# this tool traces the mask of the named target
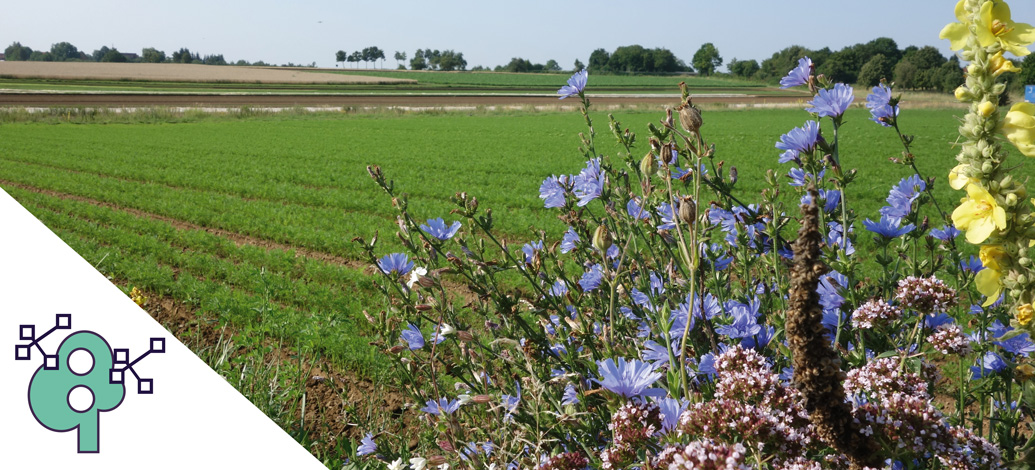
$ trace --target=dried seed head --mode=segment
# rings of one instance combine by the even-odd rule
[[[679,202],[678,213],[679,218],[685,223],[691,226],[693,226],[696,219],[696,205],[690,196],[683,196]]]
[[[689,97],[685,102],[676,109],[679,112],[680,122],[683,128],[688,132],[693,133],[697,133],[699,129],[703,124],[702,116],[700,110],[694,105]]]

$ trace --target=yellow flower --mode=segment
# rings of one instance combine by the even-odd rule
[[[943,28],[939,35],[939,39],[946,39],[950,40],[950,48],[953,50],[962,50],[966,45],[967,38],[969,33],[967,13],[964,6],[965,0],[959,0],[955,8],[955,15],[959,22],[957,23],[951,23]]]
[[[971,183],[967,187],[968,197],[961,199],[961,204],[952,212],[952,220],[957,229],[966,231],[966,239],[973,244],[979,244],[983,242],[997,229],[1006,230],[1006,217],[1005,210],[997,204],[994,198],[980,185]]]
[[[1029,364],[1025,363],[1017,366],[1014,371],[1015,377],[1018,381],[1025,381],[1035,377],[1035,367]]]
[[[1003,121],[1002,130],[1008,140],[1015,145],[1024,156],[1035,157],[1035,104],[1024,102],[1013,105],[1007,113]]]
[[[1022,70],[1014,66],[1013,62],[1003,57],[1003,52],[1001,51],[989,58],[989,67],[991,70],[994,77],[997,77],[1006,72],[1018,73]]]
[[[975,284],[977,289],[981,294],[986,296],[986,300],[981,307],[986,307],[994,303],[999,297],[1003,286],[1001,280],[1001,273],[997,270],[986,267],[977,273],[975,277]]]
[[[978,182],[977,179],[966,176],[964,169],[968,166],[964,164],[960,164],[950,170],[949,177],[949,183],[951,188],[958,190],[962,190],[969,184]]]
[[[1019,57],[1027,56],[1031,52],[1026,48],[1035,41],[1035,28],[1025,23],[1016,23],[1011,20],[1010,8],[1005,1],[986,1],[981,7],[974,23],[976,27],[975,31],[979,44],[983,47],[990,47],[998,42],[1002,49]]]
[[[979,255],[980,261],[984,267],[998,271],[1002,271],[1004,265],[1009,259],[1008,253],[1003,249],[1002,245],[984,245],[980,247]]]
[[[978,112],[982,117],[987,118],[993,114],[996,110],[996,106],[989,101],[982,101],[978,106]]]
[[[1032,320],[1034,314],[1035,316],[1035,310],[1029,302],[1028,304],[1024,304],[1017,307],[1016,319],[1021,326],[1027,326]]]

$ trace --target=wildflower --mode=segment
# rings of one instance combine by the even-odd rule
[[[731,324],[721,326],[715,329],[716,333],[727,336],[731,338],[744,338],[751,337],[757,334],[761,331],[761,326],[757,322],[758,310],[750,305],[737,302],[728,302],[726,307],[731,313],[734,320]],[[755,299],[754,306],[758,307],[757,299]]]
[[[579,235],[575,231],[573,227],[568,227],[568,230],[563,234],[562,241],[560,245],[560,249],[562,253],[567,253],[575,249],[580,239]]]
[[[406,467],[403,463],[402,457],[399,458],[392,462],[387,466],[387,470],[402,470]]]
[[[853,327],[857,328],[866,329],[888,325],[892,322],[902,317],[902,311],[895,306],[889,304],[882,299],[868,301],[853,312],[851,319]]]
[[[971,348],[969,342],[958,325],[952,323],[944,325],[938,327],[936,332],[931,335],[927,338],[927,342],[936,350],[943,354],[965,355],[971,352]]]
[[[413,267],[414,263],[409,260],[407,255],[403,253],[392,253],[383,257],[377,262],[378,266],[383,273],[388,274],[394,273],[399,276],[402,276],[408,273]]]
[[[143,307],[146,303],[148,299],[144,295],[142,291],[136,287],[133,287],[130,292],[129,296],[133,302],[137,304],[138,306]]]
[[[559,99],[563,99],[565,98],[583,94],[588,78],[588,71],[584,69],[575,73],[568,79],[567,84],[559,89],[557,93],[560,95]]]
[[[603,273],[599,264],[594,264],[590,269],[586,271],[578,282],[582,289],[587,292],[597,289],[601,285],[603,278]]]
[[[561,404],[565,406],[570,405],[578,404],[580,402],[578,398],[576,389],[573,384],[568,384],[565,388],[564,392],[562,396],[562,400]]]
[[[601,170],[599,157],[588,161],[585,169],[573,177],[573,193],[579,200],[577,205],[582,208],[601,195],[605,184],[605,175]]]
[[[416,267],[411,271],[410,276],[406,283],[407,288],[411,288],[412,289],[414,285],[419,283],[422,277],[426,276],[428,272],[425,267]]]
[[[964,270],[969,272],[976,273],[984,269],[984,266],[979,258],[970,255],[968,259],[960,261],[960,268]]]
[[[1003,57],[1003,52],[1001,51],[989,58],[989,66],[993,73],[993,77],[997,77],[1007,72],[1016,73],[1022,72],[1020,71],[1022,70],[1014,66],[1013,62]]]
[[[544,200],[544,208],[556,208],[563,207],[565,203],[566,187],[568,183],[568,175],[559,176],[550,176],[543,181],[539,189],[539,197]]]
[[[854,99],[853,91],[852,87],[841,83],[837,83],[832,90],[821,89],[812,101],[805,103],[811,106],[805,109],[810,112],[816,113],[821,117],[831,117],[836,119],[843,115]]]
[[[581,452],[566,452],[551,457],[540,465],[536,470],[582,470],[588,467],[589,461]]]
[[[457,400],[449,400],[445,398],[441,398],[437,400],[428,400],[425,407],[421,408],[421,410],[429,414],[437,416],[451,414],[458,410],[460,406],[460,402]]]
[[[812,74],[813,64],[809,57],[804,57],[799,59],[797,66],[789,72],[787,76],[783,77],[780,81],[781,88],[788,88],[808,84],[811,74]]]
[[[979,115],[984,118],[990,117],[997,109],[996,105],[989,101],[983,101],[979,103],[977,110],[978,114]]]
[[[1035,104],[1025,102],[1021,102],[1013,105],[1007,113],[1003,121],[1002,129],[1007,139],[1016,146],[1023,155],[1030,157],[1035,157]]]
[[[932,229],[929,234],[936,239],[947,242],[956,238],[961,232],[953,226],[949,225],[945,225],[939,229]]]
[[[1031,323],[1035,310],[1030,303],[1026,303],[1019,306],[1017,308],[1015,317],[1018,323],[1022,326],[1026,326]]]
[[[1028,24],[1012,22],[1010,8],[1004,1],[987,1],[982,4],[978,13],[973,21],[974,31],[981,47],[988,47],[997,44],[1004,50],[1022,58],[1031,52],[1026,47],[1035,41],[1035,28]],[[962,7],[962,0],[956,7],[956,14],[961,23],[953,23],[945,27],[940,34],[941,39],[950,39],[952,50],[960,50],[966,43],[966,38],[969,33],[968,23],[965,11]]]
[[[419,329],[410,322],[407,329],[403,330],[401,334],[401,339],[406,342],[411,351],[423,348],[425,345],[425,341]]]
[[[447,240],[453,237],[461,227],[461,223],[458,221],[454,221],[450,226],[446,226],[444,219],[440,218],[428,219],[427,224],[423,224],[419,227],[428,234],[437,239],[443,241]]]
[[[503,407],[506,411],[506,415],[505,420],[509,420],[516,411],[521,399],[521,391],[520,382],[516,382],[516,395],[503,394],[501,400]]]
[[[926,188],[926,184],[919,176],[914,174],[910,177],[904,178],[894,187],[890,190],[889,195],[886,200],[888,205],[880,209],[880,213],[894,219],[898,219],[899,221],[909,215],[912,211],[912,204]]]
[[[980,360],[979,365],[973,366],[971,367],[972,375],[972,380],[976,380],[980,378],[989,376],[1005,370],[1008,366],[1001,356],[989,350]]]
[[[563,280],[558,279],[549,290],[549,294],[555,297],[561,297],[565,296],[568,292],[568,288],[566,284]]]
[[[522,251],[525,255],[525,264],[532,264],[537,257],[539,252],[543,249],[543,242],[540,240],[528,243],[522,246]]]
[[[636,457],[639,449],[643,448],[653,436],[660,432],[662,427],[660,409],[656,403],[626,403],[616,410],[609,425],[613,435],[611,445],[601,453],[602,468],[626,468]]]
[[[887,239],[892,239],[897,238],[910,232],[916,227],[913,223],[900,228],[900,221],[886,215],[882,215],[879,222],[874,222],[868,218],[864,220],[864,226],[867,230]]]
[[[687,408],[689,404],[688,400],[681,400],[671,397],[667,397],[656,402],[660,408],[661,418],[661,425],[660,434],[666,434],[676,429],[681,415]]]
[[[373,437],[372,433],[368,433],[361,439],[361,445],[357,449],[357,456],[363,456],[368,455],[376,452],[377,446],[371,437]]]
[[[1025,357],[1035,351],[1035,344],[1031,341],[1028,333],[1022,333],[1011,336],[1010,335],[1014,328],[1007,326],[996,320],[988,328],[988,333],[997,340],[992,342],[1008,353]]]
[[[905,307],[913,309],[923,314],[943,313],[958,303],[957,292],[940,280],[934,277],[924,278],[910,276],[899,281],[895,296],[895,300]]]
[[[877,86],[873,87],[872,92],[867,97],[866,107],[871,111],[871,120],[885,127],[891,127],[899,113],[899,108],[897,104],[891,106],[891,90],[885,83],[881,83]]]
[[[424,470],[427,463],[426,459],[418,457],[414,457],[409,460],[412,470]]]
[[[781,136],[780,141],[776,143],[776,148],[786,151],[779,158],[779,163],[784,163],[792,161],[800,162],[800,154],[804,152],[807,153],[814,151],[818,141],[820,127],[818,122],[809,120],[805,123],[803,127],[793,129]]]
[[[648,388],[661,378],[662,374],[655,371],[652,365],[635,359],[628,360],[619,357],[617,364],[614,359],[609,358],[605,360],[597,362],[600,380],[594,380],[607,390],[626,398],[633,398],[643,396],[664,396],[666,392],[662,389]]]
[[[649,219],[649,212],[641,207],[637,198],[631,198],[627,204],[627,212],[630,217],[641,219]]]
[[[660,230],[673,230],[676,226],[676,211],[674,211],[669,203],[660,203],[657,210],[657,213],[660,218],[662,223],[657,228]]]
[[[1005,210],[999,206],[989,192],[979,185],[971,183],[967,187],[968,197],[961,200],[961,204],[952,212],[952,220],[957,229],[966,231],[967,241],[973,244],[979,244],[983,242],[997,229],[1006,230],[1006,217]]]
[[[961,190],[973,183],[979,183],[978,179],[967,176],[966,171],[969,166],[965,164],[960,164],[950,170],[949,177],[949,181],[950,187],[957,190]]]

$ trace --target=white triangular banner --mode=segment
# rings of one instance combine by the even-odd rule
[[[0,468],[305,468],[324,469],[323,465],[130,299],[5,192],[0,190],[0,383]],[[103,351],[99,337],[106,341],[116,360],[109,366],[102,357],[94,363],[91,355],[71,350]],[[40,368],[47,362],[56,369]],[[92,411],[115,406],[109,411]]]

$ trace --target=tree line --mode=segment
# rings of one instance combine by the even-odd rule
[[[52,45],[50,50],[35,50],[18,42],[14,42],[4,50],[5,59],[11,61],[73,61],[96,62],[176,63],[216,65],[239,65],[266,66],[271,65],[262,61],[250,62],[243,60],[232,62],[226,60],[222,54],[208,54],[204,55],[186,48],[182,48],[170,54],[152,47],[143,48],[140,54],[120,52],[117,48],[105,46],[95,50],[91,54],[79,49],[69,42],[60,42]],[[289,63],[284,65],[294,67],[299,65]],[[309,67],[316,67],[313,62]]]

